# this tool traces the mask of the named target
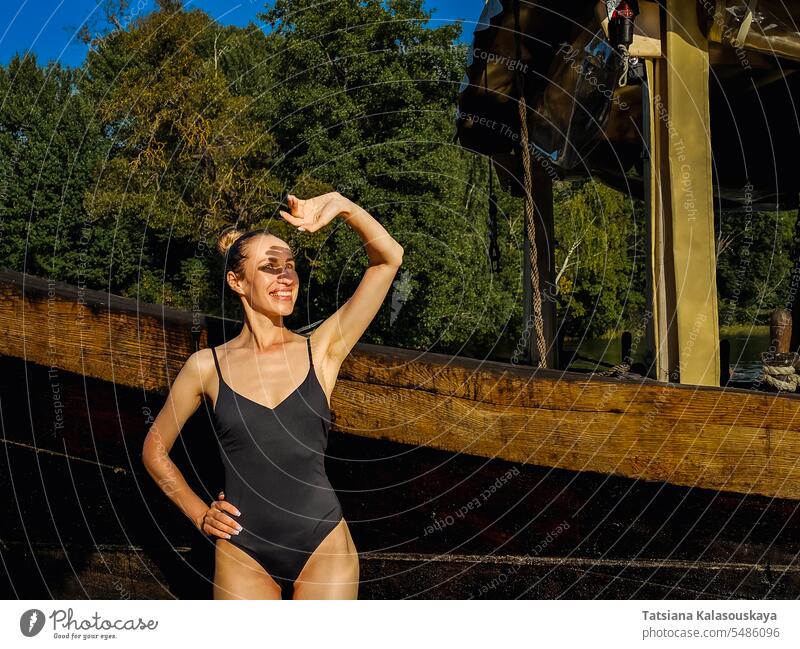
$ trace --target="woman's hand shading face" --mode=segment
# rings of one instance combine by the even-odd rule
[[[322,228],[345,210],[348,201],[337,192],[331,192],[310,199],[302,200],[292,195],[287,195],[287,203],[292,213],[280,211],[281,216],[287,221],[302,231],[314,232]]]

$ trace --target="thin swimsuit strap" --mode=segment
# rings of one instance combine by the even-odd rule
[[[217,373],[220,380],[222,383],[222,377],[219,364],[218,359],[216,352],[215,347],[212,346],[211,349],[213,355]]]
[[[313,367],[313,359],[311,350],[310,337],[310,336],[306,339],[307,341],[308,353],[309,357],[310,367],[314,368]]]

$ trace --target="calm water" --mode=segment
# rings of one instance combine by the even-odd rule
[[[760,354],[770,348],[769,327],[754,327],[751,334],[737,331],[735,335],[727,334],[723,330],[721,338],[730,341],[731,346],[730,362],[732,380],[741,381],[756,380],[761,372]],[[621,353],[620,338],[613,339],[589,339],[580,341],[579,355],[612,364],[621,363]],[[604,367],[596,368],[594,363],[581,359],[574,362],[571,367],[578,369],[605,369]],[[569,350],[575,350],[578,340],[566,340],[565,347]],[[633,356],[635,360],[643,360],[643,349],[638,351],[634,350]]]

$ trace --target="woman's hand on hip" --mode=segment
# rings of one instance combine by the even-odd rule
[[[218,499],[212,503],[204,514],[197,519],[196,524],[199,530],[208,535],[215,536],[225,539],[231,538],[231,535],[236,535],[243,527],[226,513],[227,512],[237,517],[241,514],[235,506],[224,500],[224,492],[220,492]]]
[[[287,203],[292,213],[280,211],[281,216],[287,221],[301,230],[313,232],[325,226],[337,216],[348,210],[352,203],[347,199],[337,192],[332,192],[302,201],[293,195],[287,195]]]

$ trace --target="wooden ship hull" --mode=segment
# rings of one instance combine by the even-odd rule
[[[343,365],[333,396],[328,468],[361,556],[360,598],[795,598],[800,592],[798,504],[800,500],[800,398],[795,395],[664,383],[631,377],[610,378],[359,343]],[[5,493],[0,540],[5,598],[210,598],[214,549],[168,501],[141,465],[142,442],[177,372],[193,350],[221,342],[236,331],[237,324],[6,271],[0,275],[0,354],[4,379],[0,399],[4,453],[0,481]],[[189,420],[171,455],[195,490],[211,501],[224,481],[208,402]]]

